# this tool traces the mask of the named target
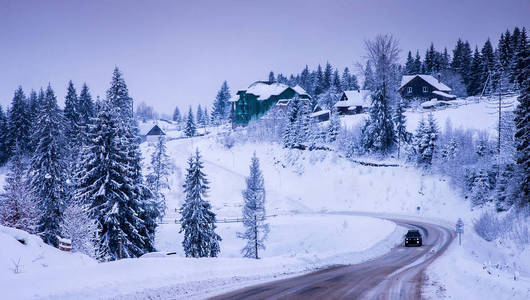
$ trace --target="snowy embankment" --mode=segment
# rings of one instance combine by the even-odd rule
[[[6,284],[9,278],[17,278],[29,274],[40,276],[46,276],[50,273],[60,273],[64,270],[73,267],[83,267],[97,265],[97,262],[85,255],[78,253],[66,253],[44,243],[38,236],[32,235],[24,231],[0,225],[0,290],[4,296],[10,285]],[[9,297],[4,299],[13,299]]]
[[[447,253],[434,262],[427,271],[427,282],[423,292],[426,299],[467,299],[471,300],[496,299],[530,299],[530,247],[526,244],[526,249],[518,245],[500,245],[496,242],[487,242],[469,229],[462,237],[462,245],[460,246],[457,239],[448,249]]]
[[[264,258],[259,260],[241,258],[239,251],[243,241],[236,239],[236,232],[242,228],[239,224],[220,224],[218,232],[223,236],[221,257],[200,259],[184,258],[179,241],[178,226],[173,224],[162,225],[157,238],[158,247],[162,250],[177,251],[175,255],[122,260],[108,263],[84,265],[69,263],[67,258],[76,254],[62,253],[57,250],[47,246],[62,256],[65,263],[62,268],[47,272],[24,272],[20,274],[4,273],[0,282],[3,297],[7,299],[47,298],[54,299],[91,299],[104,297],[145,298],[149,296],[186,298],[194,294],[199,297],[205,293],[265,280],[313,270],[328,265],[360,262],[382,254],[401,241],[403,229],[388,221],[368,217],[352,216],[305,215],[276,217],[270,219],[271,233],[267,244],[269,248],[262,254]]]

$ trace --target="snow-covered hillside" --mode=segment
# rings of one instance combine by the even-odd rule
[[[445,125],[449,120],[454,128],[470,129],[488,132],[491,136],[495,136],[496,132],[498,117],[495,105],[487,102],[485,97],[478,102],[476,97],[471,97],[466,100],[462,99],[454,101],[459,105],[450,106],[443,108],[439,108],[435,110],[425,110],[421,109],[409,110],[405,113],[407,120],[407,130],[413,133],[416,129],[418,124],[422,117],[426,118],[428,113],[432,112],[441,130],[445,130]],[[353,128],[362,124],[367,114],[344,116],[342,119],[343,125],[347,128]],[[515,95],[507,99],[503,99],[503,103],[513,103],[513,109],[517,103]],[[504,108],[505,112],[511,110],[510,108]]]

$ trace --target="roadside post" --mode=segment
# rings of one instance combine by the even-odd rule
[[[459,218],[456,224],[456,233],[458,233],[459,239],[459,245],[461,245],[461,236],[464,231],[464,224],[461,218]]]

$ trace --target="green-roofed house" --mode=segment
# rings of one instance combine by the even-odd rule
[[[249,86],[247,90],[238,90],[236,94],[229,100],[232,104],[232,112],[235,125],[245,125],[249,123],[249,121],[256,119],[267,113],[271,108],[276,106],[278,107],[287,106],[291,99],[295,98],[297,96],[302,100],[309,100],[312,98],[304,89],[299,86],[291,87],[281,83],[262,81],[257,81]]]

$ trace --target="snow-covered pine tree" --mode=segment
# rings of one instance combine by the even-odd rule
[[[65,147],[64,128],[64,118],[57,104],[56,95],[49,84],[46,90],[45,97],[40,110],[33,135],[33,139],[37,142],[36,148],[31,159],[29,174],[30,187],[34,197],[39,204],[40,212],[40,217],[38,231],[45,242],[53,245],[57,245],[57,237],[60,233],[59,227],[64,209],[68,201],[66,177],[67,171],[67,165],[64,152]]]
[[[301,100],[296,96],[290,101],[289,105],[288,120],[286,125],[282,136],[283,144],[285,148],[294,149],[303,149],[303,144],[305,140],[304,131],[301,125],[301,115],[302,107]]]
[[[418,126],[415,136],[415,140],[414,145],[417,161],[418,164],[425,167],[429,167],[432,163],[433,158],[438,137],[438,128],[433,116],[430,112],[426,123],[422,118]]]
[[[472,205],[475,206],[481,205],[485,203],[490,200],[490,196],[492,187],[489,181],[488,171],[480,167],[479,171],[475,175],[472,187],[470,193],[470,197]]]
[[[29,147],[31,131],[32,127],[30,123],[31,119],[29,108],[27,104],[26,97],[21,87],[19,87],[14,94],[8,114],[8,127],[9,147],[11,151],[17,141],[24,154],[29,154]]]
[[[397,103],[396,108],[394,112],[393,120],[396,131],[396,136],[398,151],[398,159],[400,156],[400,151],[402,143],[408,143],[410,139],[410,133],[406,129],[406,116],[404,115],[405,111],[405,104],[402,98]]]
[[[481,94],[484,88],[482,81],[482,59],[477,47],[476,46],[474,53],[471,66],[470,73],[470,80],[468,85],[467,92],[470,95],[476,95]]]
[[[174,112],[173,113],[172,120],[178,124],[180,124],[182,121],[182,116],[178,107],[179,106],[175,106]]]
[[[276,81],[275,76],[273,71],[270,71],[269,75],[268,76],[268,81],[271,82],[271,83]]]
[[[87,255],[93,258],[100,258],[98,249],[99,239],[99,230],[96,221],[90,218],[88,212],[88,206],[72,201],[66,208],[63,215],[63,218],[60,224],[60,233],[62,238],[67,238],[71,240],[72,252],[79,252]]]
[[[210,118],[207,107],[204,107],[203,114],[203,123],[204,127],[208,126],[210,123]]]
[[[188,167],[184,186],[185,197],[185,201],[180,210],[181,216],[180,222],[181,226],[180,233],[184,232],[183,247],[187,257],[215,257],[220,253],[219,241],[221,241],[221,237],[215,233],[216,225],[216,215],[211,209],[211,205],[206,199],[209,187],[209,183],[203,170],[203,163],[199,152],[197,148],[195,155],[191,155],[188,161]]]
[[[197,127],[201,128],[204,127],[204,120],[203,111],[201,106],[200,103],[197,107],[196,117],[197,123]]]
[[[328,128],[327,137],[327,142],[332,143],[336,141],[341,129],[341,121],[337,112],[333,112],[330,117],[330,120]]]
[[[145,223],[139,216],[141,212],[141,204],[136,195],[134,178],[131,178],[131,168],[129,158],[128,144],[123,129],[120,109],[108,101],[98,101],[97,115],[88,127],[87,137],[88,143],[83,149],[82,158],[79,163],[75,196],[80,202],[89,206],[89,214],[91,218],[96,220],[100,230],[100,238],[98,248],[100,252],[106,252],[105,260],[115,260],[120,258],[120,252],[122,257],[137,257],[144,254],[146,236],[142,236],[141,232],[146,232]],[[122,246],[120,250],[120,239]]]
[[[65,117],[65,136],[68,147],[71,151],[74,156],[78,151],[79,143],[78,138],[80,118],[78,111],[79,103],[78,97],[71,79],[68,84],[67,91],[65,98],[64,119]]]
[[[166,141],[164,136],[160,136],[158,139],[151,157],[151,172],[147,176],[147,184],[153,194],[153,199],[158,205],[158,209],[160,213],[160,219],[164,216],[167,206],[164,191],[170,188],[168,180],[170,163],[169,158],[167,154]]]
[[[4,187],[4,191],[0,194],[0,224],[6,226],[23,230],[32,233],[36,233],[37,225],[39,218],[39,214],[37,206],[32,197],[27,185],[26,179],[27,164],[26,159],[18,143],[16,143],[14,148],[13,155],[8,163],[9,169],[6,179],[6,183]]]
[[[366,47],[368,60],[374,67],[374,74],[366,76],[373,76],[373,86],[370,87],[372,92],[371,96],[372,100],[372,105],[370,109],[370,118],[366,121],[364,131],[365,149],[385,154],[392,150],[395,142],[395,138],[394,125],[392,121],[391,105],[394,103],[398,96],[396,92],[398,83],[398,56],[399,50],[397,42],[391,35],[379,35],[372,41],[366,41]]]
[[[521,86],[521,92],[518,98],[519,104],[516,109],[515,125],[516,129],[515,133],[516,151],[516,162],[519,169],[520,179],[520,191],[519,195],[514,195],[516,199],[520,199],[520,205],[524,207],[530,207],[530,121],[530,50],[526,49],[523,54],[519,53],[519,60],[518,66],[520,69],[519,79],[523,79]]]
[[[148,187],[144,185],[141,164],[142,159],[139,147],[140,143],[140,139],[138,127],[133,115],[133,100],[128,93],[128,89],[121,73],[117,68],[115,68],[111,85],[107,91],[107,101],[112,107],[117,109],[118,115],[118,136],[121,138],[126,150],[126,177],[131,181],[131,195],[129,200],[129,204],[132,210],[136,210],[136,216],[143,222],[137,224],[138,235],[143,238],[143,247],[137,244],[141,252],[147,252],[154,251],[154,237],[157,225],[156,220],[159,216],[158,205],[152,198],[152,194]],[[133,244],[137,241],[131,241]]]
[[[31,90],[29,98],[27,100],[28,109],[29,113],[29,117],[31,126],[31,132],[33,132],[33,126],[36,121],[38,113],[39,105],[38,99],[38,95],[35,90]]]
[[[107,99],[113,106],[118,108],[123,120],[128,120],[132,119],[133,113],[133,102],[128,93],[128,89],[125,82],[122,74],[118,67],[115,67],[110,85],[110,87],[107,91]]]
[[[9,158],[10,152],[11,154],[10,147],[8,133],[8,120],[6,115],[3,110],[1,104],[0,106],[0,167],[6,164]]]
[[[340,100],[341,92],[337,86],[333,85],[330,86],[330,87],[318,96],[318,105],[323,109],[327,109],[331,110],[335,104],[336,102]]]
[[[266,223],[265,198],[266,194],[264,184],[264,179],[260,169],[259,160],[254,152],[254,154],[251,161],[249,177],[246,178],[246,188],[242,193],[244,201],[243,210],[243,225],[245,228],[245,232],[238,232],[238,237],[245,239],[247,243],[241,251],[244,257],[259,259],[259,249],[265,249],[264,241],[265,241],[269,232],[269,227]]]
[[[187,137],[192,137],[196,135],[196,125],[194,119],[192,108],[190,106],[189,110],[188,115],[186,119],[186,123],[185,125],[184,132]]]
[[[411,50],[410,52],[409,50],[407,57],[407,58],[404,69],[404,74],[407,75],[414,75],[414,59],[412,56]]]
[[[95,108],[93,100],[88,87],[85,82],[82,87],[81,91],[79,95],[78,102],[77,111],[79,115],[79,126],[82,127],[86,126],[95,115]]]
[[[230,91],[228,85],[226,81],[224,81],[221,87],[216,96],[216,98],[213,104],[212,111],[211,115],[212,123],[216,125],[222,124],[228,120],[230,115],[230,105],[229,100],[231,96]]]

